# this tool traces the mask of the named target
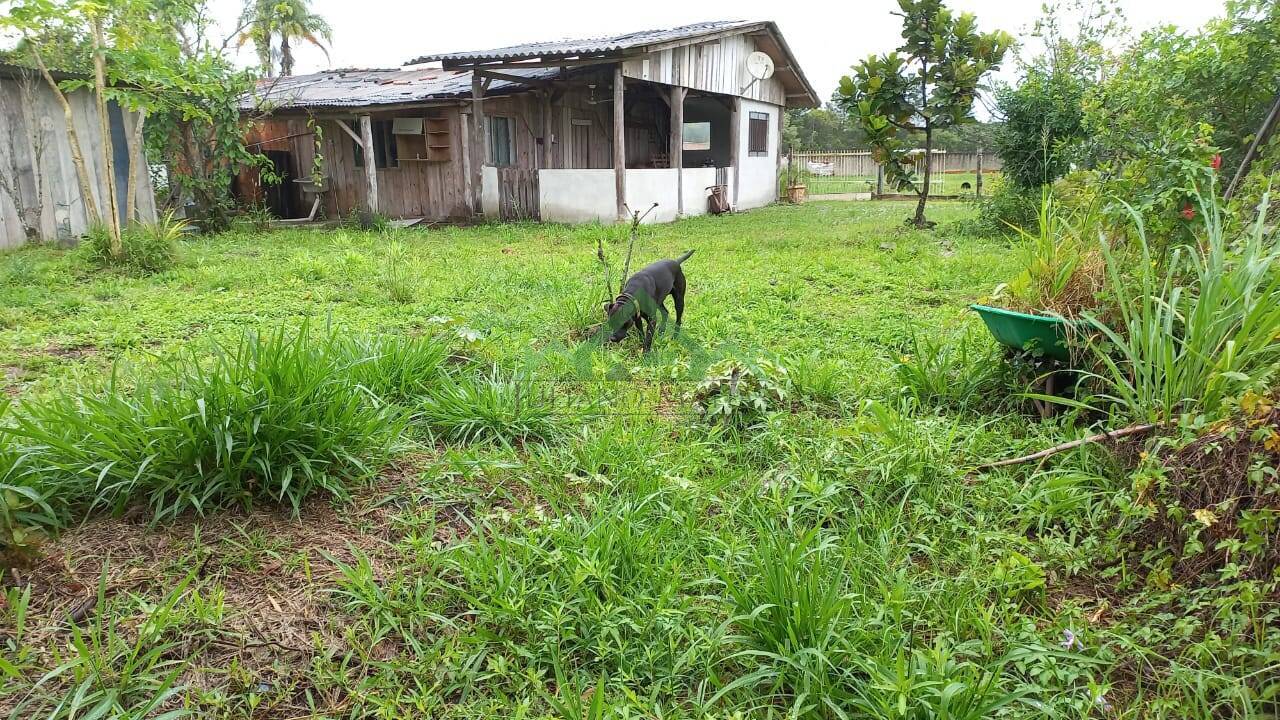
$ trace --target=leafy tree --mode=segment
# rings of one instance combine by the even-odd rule
[[[252,76],[231,66],[225,51],[234,37],[215,39],[208,18],[212,15],[205,0],[102,0],[92,4],[69,0],[23,0],[4,20],[4,25],[23,34],[28,62],[39,67],[46,49],[77,67],[101,68],[103,79],[101,96],[137,113],[138,122],[126,138],[135,167],[144,162],[143,156],[167,166],[173,192],[167,204],[174,205],[187,198],[195,204],[195,218],[208,230],[226,226],[233,205],[228,191],[232,176],[241,165],[257,162],[259,157],[245,149],[239,101],[252,85]],[[132,172],[123,205],[127,219],[135,216],[137,187]],[[46,74],[47,83],[59,90],[72,90],[94,84],[81,79],[56,83]],[[91,218],[100,215],[87,197]],[[48,38],[68,38],[72,41],[50,44]]]
[[[899,0],[903,22],[903,44],[895,52],[872,57],[853,67],[853,75],[842,77],[839,90],[844,105],[864,129],[875,159],[886,168],[886,178],[898,188],[911,188],[920,196],[912,223],[918,227],[930,226],[925,217],[932,163],[926,161],[923,182],[917,183],[910,161],[910,149],[899,136],[899,131],[923,135],[925,158],[932,157],[934,131],[972,121],[972,105],[985,75],[998,68],[1013,39],[1003,31],[979,33],[973,13],[954,14],[939,0]]]
[[[845,150],[857,148],[865,145],[865,137],[858,127],[851,121],[844,109],[834,102],[830,102],[820,108],[808,109],[791,109],[786,112],[784,124],[784,134],[788,148],[796,151]]]
[[[308,0],[248,0],[242,15],[242,24],[245,28],[240,39],[241,46],[247,42],[253,43],[262,71],[271,76],[277,56],[279,60],[280,76],[291,76],[294,68],[293,41],[298,40],[307,42],[322,50],[329,57],[325,43],[332,42],[332,29],[325,19],[312,11]],[[278,41],[278,55],[274,45]]]
[[[1044,5],[1042,17],[1037,20],[1031,35],[1042,40],[1043,48],[1039,54],[1021,61],[1023,80],[1015,87],[1006,86],[997,91],[997,110],[1004,121],[995,137],[995,146],[1003,164],[1005,177],[1016,190],[1034,190],[1063,176],[1082,155],[1086,133],[1084,123],[1083,103],[1087,90],[1107,74],[1114,60],[1110,46],[1128,32],[1123,13],[1115,0],[1062,0]]]
[[[1229,177],[1240,163],[1246,149],[1271,106],[1280,83],[1280,4],[1263,0],[1231,0],[1223,17],[1209,22],[1199,33],[1186,33],[1168,26],[1146,32],[1123,53],[1114,73],[1086,92],[1083,103],[1087,153],[1082,162],[1096,170],[1104,196],[1121,197],[1145,214],[1149,231],[1163,235],[1196,220],[1193,204],[1196,186],[1206,190],[1216,171]],[[1277,171],[1280,153],[1272,144],[1253,170],[1263,178]],[[1112,208],[1120,216],[1124,208]]]

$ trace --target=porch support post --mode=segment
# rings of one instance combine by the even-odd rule
[[[472,78],[472,101],[470,135],[470,158],[471,202],[473,214],[478,215],[482,214],[482,170],[486,153],[486,146],[483,130],[483,94],[484,90],[480,75],[473,71]]]
[[[682,217],[684,213],[683,192],[683,167],[682,148],[683,108],[686,89],[674,85],[671,89],[670,110],[670,146],[669,153],[671,161],[671,167],[677,171],[677,217]]]
[[[734,170],[731,200],[731,208],[736,211],[739,204],[739,194],[740,178],[742,170],[741,163],[742,154],[741,149],[741,99],[735,96],[732,101],[732,109],[730,115],[730,134],[731,164]]]
[[[615,175],[616,205],[617,216],[619,220],[626,220],[626,167],[624,86],[625,82],[621,63],[614,65],[613,91],[613,164]]]
[[[553,156],[552,111],[550,96],[550,90],[544,89],[541,94],[542,128],[542,168],[552,168]]]
[[[370,213],[377,213],[379,208],[376,169],[376,160],[370,115],[366,114],[360,116],[361,142],[363,149],[363,156],[367,187],[367,208]]]

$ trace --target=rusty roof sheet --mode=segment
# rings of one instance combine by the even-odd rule
[[[358,107],[400,104],[471,96],[471,72],[433,68],[413,69],[342,69],[309,74],[260,80],[252,93],[241,98],[240,105],[242,110],[318,107]],[[559,74],[558,68],[522,69],[508,73],[534,79],[549,79]],[[497,94],[527,86],[511,81],[494,79],[486,93]]]
[[[673,28],[635,32],[609,37],[541,42],[484,50],[425,55],[405,64],[410,65],[438,61],[513,60],[527,60],[535,58],[558,58],[608,54],[650,45],[696,38],[700,36],[734,28],[763,24],[758,21],[711,21]]]

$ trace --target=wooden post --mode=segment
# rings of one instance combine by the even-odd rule
[[[541,94],[542,116],[542,168],[551,168],[553,163],[552,155],[553,137],[551,130],[552,120],[552,113],[550,97],[550,90],[544,89]]]
[[[369,114],[360,115],[361,141],[363,148],[364,165],[367,187],[367,208],[370,213],[377,213],[379,208],[378,195],[375,148],[373,140],[371,118]]]
[[[670,112],[670,149],[671,167],[677,171],[677,217],[682,217],[684,213],[683,190],[683,142],[682,138],[683,118],[683,109],[685,94],[685,89],[674,85],[671,89]]]
[[[976,153],[976,170],[975,193],[977,198],[982,198],[983,182],[983,148],[979,147]]]
[[[614,65],[613,92],[613,163],[615,174],[616,208],[618,220],[626,219],[626,156],[625,133],[625,105],[624,79],[621,63]]]
[[[739,195],[740,177],[742,172],[741,161],[741,99],[735,96],[732,101],[732,107],[730,115],[730,158],[734,171],[733,184],[731,196],[731,209],[737,210],[739,202]]]
[[[470,175],[472,195],[471,202],[474,215],[482,214],[482,190],[483,166],[486,155],[486,144],[484,136],[483,99],[483,86],[479,74],[473,71],[472,78],[472,103],[470,137]]]

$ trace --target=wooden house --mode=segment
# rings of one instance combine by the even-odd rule
[[[241,107],[250,121],[248,141],[269,158],[285,182],[264,185],[256,170],[246,169],[236,182],[242,199],[261,199],[281,218],[306,218],[321,207],[329,218],[368,208],[394,218],[463,219],[478,216],[572,222],[617,220],[630,208],[642,211],[657,203],[651,222],[707,212],[709,196],[716,187],[734,209],[763,206],[776,198],[782,111],[788,107],[815,107],[820,101],[773,22],[721,21],[591,40],[545,42],[489,50],[425,55],[396,70],[340,70],[263,81]]]
[[[64,108],[38,71],[19,66],[0,64],[0,248],[17,246],[29,240],[73,241],[89,228],[89,220],[73,161]],[[156,216],[155,200],[147,166],[130,168],[129,139],[137,116],[112,102],[108,106],[110,145],[122,222],[126,211],[124,200],[131,171],[137,186],[136,212],[139,219],[152,222]],[[104,209],[107,188],[99,171],[104,140],[92,89],[81,89],[65,92],[89,177],[96,208]],[[53,73],[57,82],[74,78],[67,74]]]

